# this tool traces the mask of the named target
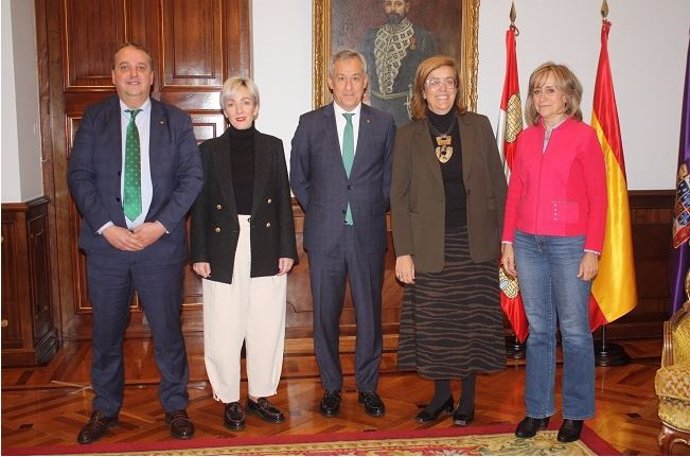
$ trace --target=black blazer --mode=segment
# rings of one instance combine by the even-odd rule
[[[209,262],[211,267],[211,280],[231,284],[232,280],[235,253],[239,236],[239,225],[232,181],[229,130],[222,135],[204,142],[200,146],[205,179],[204,187],[192,208],[191,233],[191,262]],[[283,146],[280,139],[255,131],[255,170],[252,209],[250,217],[251,277],[272,276],[278,272],[278,260],[283,257],[297,260],[293,213]]]

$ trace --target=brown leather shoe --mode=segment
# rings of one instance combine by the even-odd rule
[[[118,420],[118,416],[110,417],[104,416],[102,412],[95,410],[92,414],[89,420],[81,430],[76,440],[81,444],[88,444],[96,441],[106,434],[111,427],[117,424]]]
[[[193,423],[189,418],[185,410],[177,410],[170,413],[166,412],[166,421],[170,426],[170,433],[172,437],[183,440],[192,438],[194,431],[194,427]]]

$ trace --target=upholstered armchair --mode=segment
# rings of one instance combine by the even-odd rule
[[[659,400],[658,414],[662,422],[662,426],[658,439],[660,450],[663,455],[671,455],[674,445],[680,443],[689,445],[690,435],[690,300],[674,314],[670,320],[664,323],[664,343],[661,364],[661,368],[657,371],[655,379],[655,390]],[[690,284],[690,272],[686,280],[686,290]]]

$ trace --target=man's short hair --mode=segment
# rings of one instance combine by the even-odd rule
[[[343,49],[332,55],[329,62],[328,69],[328,76],[332,77],[333,75],[335,65],[338,61],[352,58],[356,58],[360,60],[362,68],[364,74],[367,74],[367,64],[366,60],[363,55],[359,52],[355,50],[351,49]]]
[[[151,54],[147,48],[135,42],[125,42],[116,49],[112,56],[112,68],[114,71],[116,64],[116,55],[123,49],[127,47],[131,47],[141,51],[147,55],[151,69],[153,70],[153,60]]]

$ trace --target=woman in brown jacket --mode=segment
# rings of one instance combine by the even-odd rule
[[[468,425],[474,418],[474,398],[476,374],[496,371],[505,367],[504,326],[499,301],[498,266],[500,238],[506,186],[495,138],[487,117],[466,111],[462,100],[456,63],[447,56],[435,56],[422,61],[417,70],[411,107],[413,121],[398,129],[395,142],[391,194],[391,208],[396,259],[396,276],[405,286],[400,331],[398,362],[400,369],[417,371],[420,376],[435,381],[435,393],[428,405],[416,417],[417,422],[427,423],[452,410],[455,425]],[[450,386],[450,379],[462,379],[462,396],[456,409]]]

